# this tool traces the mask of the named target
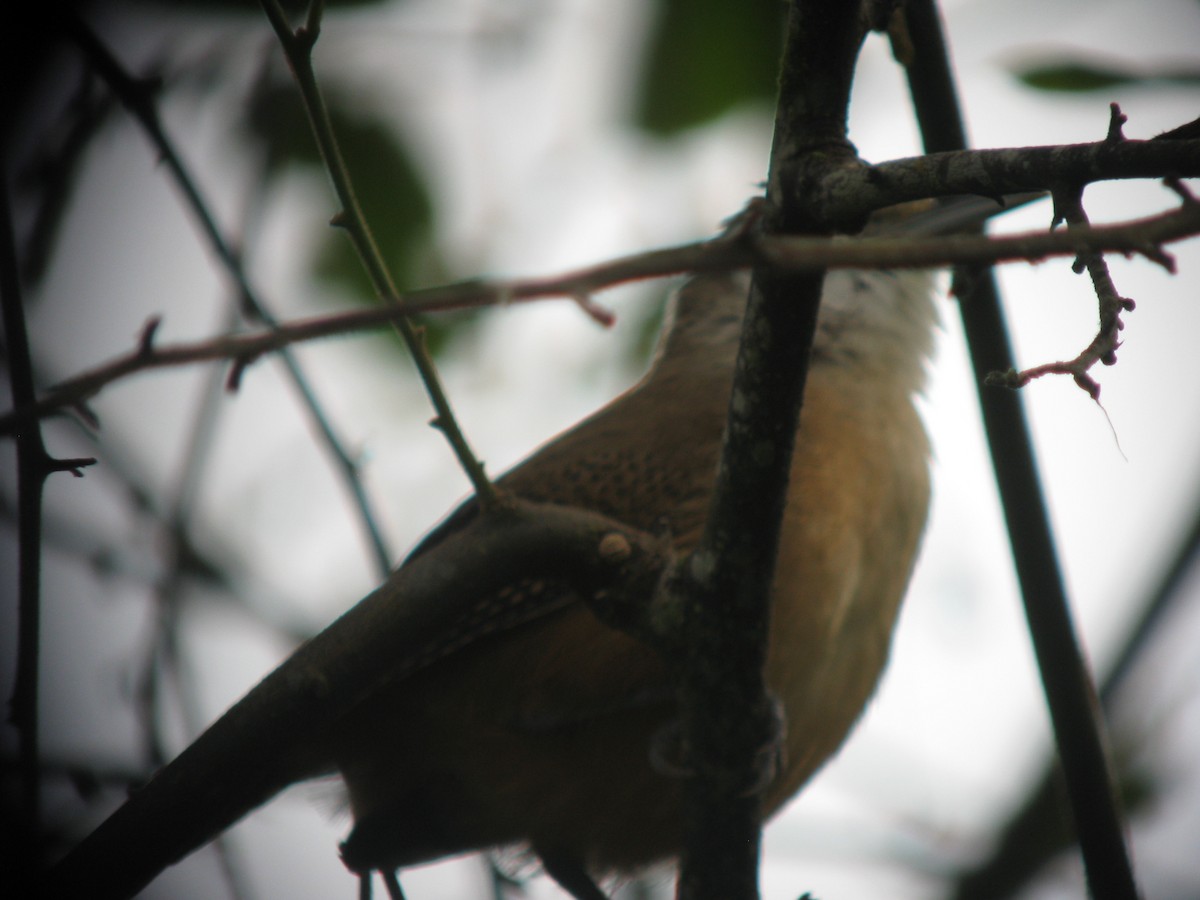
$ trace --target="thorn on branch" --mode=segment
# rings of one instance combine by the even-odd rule
[[[334,228],[347,229],[349,226],[349,220],[345,210],[341,210],[333,215],[329,221],[329,225]]]
[[[1110,104],[1110,118],[1107,133],[1105,139],[1105,143],[1114,144],[1122,142],[1126,140],[1122,127],[1128,121],[1128,117],[1123,114],[1118,103],[1114,102]]]
[[[1174,275],[1177,271],[1176,259],[1173,255],[1166,251],[1158,244],[1148,242],[1143,246],[1138,248],[1137,252],[1150,261],[1159,265],[1170,274]]]
[[[230,370],[225,383],[226,392],[235,393],[240,389],[240,385],[245,371],[257,358],[257,354],[248,354],[235,357],[231,360]]]
[[[47,459],[47,470],[51,472],[68,472],[78,479],[83,477],[82,469],[97,464],[96,458],[90,457],[83,458]]]
[[[1164,185],[1177,194],[1180,198],[1184,208],[1195,208],[1200,202],[1185,183],[1177,177],[1172,176],[1164,179]]]
[[[137,355],[140,360],[152,359],[155,353],[153,345],[154,338],[162,322],[161,316],[155,315],[147,319],[139,335]]]
[[[606,328],[612,327],[616,321],[616,315],[608,308],[595,302],[589,293],[583,292],[572,293],[571,298],[589,318]]]

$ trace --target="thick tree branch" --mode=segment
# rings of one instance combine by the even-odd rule
[[[1083,185],[1106,180],[1175,177],[1183,178],[1200,177],[1200,140],[1104,140],[1092,143],[996,149],[931,152],[925,156],[895,160],[867,167],[843,169],[822,184],[812,199],[812,216],[823,223],[850,220],[883,205],[928,197],[973,194],[998,197],[1005,194],[1048,190],[1060,183]]]
[[[684,604],[680,698],[685,765],[690,769],[682,797],[683,848],[678,895],[685,900],[748,900],[756,897],[761,831],[761,790],[769,783],[781,726],[764,680],[773,582],[793,449],[824,278],[824,269],[798,273],[757,265],[750,288],[717,479],[701,543],[681,568],[674,587]],[[855,62],[865,32],[857,4],[796,0],[790,4],[762,226],[767,233],[829,233],[828,223],[817,223],[808,216],[808,193],[835,172],[862,167],[846,137],[846,118]]]

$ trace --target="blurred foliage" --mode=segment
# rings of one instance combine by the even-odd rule
[[[723,0],[661,0],[658,21],[649,46],[636,119],[638,126],[655,133],[669,134],[702,124],[749,100],[774,103],[786,5],[775,0],[744,0],[735,4]]]
[[[648,45],[639,96],[638,125],[654,133],[669,134],[701,124],[747,102],[773,102],[785,4],[770,0],[731,4],[718,0],[659,0],[657,27]],[[409,153],[395,118],[337,80],[336,72],[317,72],[344,158],[366,218],[399,288],[429,285],[452,277],[433,250],[433,203],[423,175]],[[325,178],[321,161],[294,82],[282,69],[266,73],[250,93],[241,118],[241,133],[260,151],[268,181],[300,167]],[[346,235],[330,227],[309,262],[311,277],[329,286],[332,295],[350,304],[374,304],[378,300]],[[227,73],[223,54],[218,52],[189,59],[182,70],[177,59],[163,59],[155,66],[164,94],[187,91],[199,97],[223,81]],[[203,14],[227,21],[232,17],[262,22],[259,0],[147,0],[150,17]],[[480,318],[479,312],[430,316],[423,320],[427,345],[436,354]],[[26,261],[32,273],[41,270],[45,248],[52,244],[59,210],[47,203],[43,239],[31,247]],[[658,315],[649,318],[631,355],[639,355],[653,344]],[[378,5],[380,0],[328,0],[326,7],[333,13]],[[283,0],[282,5],[297,23],[308,8],[307,0]],[[65,147],[55,171],[69,174],[75,157],[67,152],[86,140]],[[84,127],[79,109],[69,112],[79,118],[78,128]],[[46,180],[49,170],[37,174]]]
[[[325,76],[321,85],[339,145],[363,213],[399,290],[445,279],[445,270],[431,248],[433,206],[421,173],[415,166],[394,124],[370,108],[353,102],[338,90],[337,83]],[[325,171],[296,87],[290,80],[264,78],[247,104],[245,126],[248,135],[263,149],[268,179],[296,166]],[[330,228],[310,264],[312,277],[331,286],[335,294],[351,304],[375,304],[379,302],[362,265],[347,236],[339,229]],[[477,320],[475,313],[453,313],[424,318],[426,346],[436,355],[464,324]]]
[[[1088,92],[1120,86],[1142,86],[1159,84],[1192,85],[1200,84],[1200,68],[1165,68],[1156,70],[1136,69],[1113,62],[1076,60],[1035,63],[1016,70],[1014,74],[1022,83],[1036,90],[1058,92]]]
[[[150,5],[157,5],[169,10],[208,13],[236,13],[243,12],[262,17],[262,6],[260,0],[151,0],[142,0]],[[326,10],[351,9],[379,5],[386,0],[323,0]],[[310,5],[309,0],[279,0],[279,5],[290,15],[299,18],[306,13]]]
[[[390,123],[367,112],[359,112],[337,95],[336,87],[327,80],[322,84],[334,131],[360,203],[380,249],[399,285],[407,285],[413,247],[426,239],[432,219],[432,204],[422,180]],[[295,166],[325,170],[295,85],[281,79],[264,79],[247,104],[245,125],[250,136],[264,151],[266,172],[270,179]],[[356,300],[374,301],[372,288],[347,238],[335,230],[330,233],[313,265],[314,275],[341,288]]]

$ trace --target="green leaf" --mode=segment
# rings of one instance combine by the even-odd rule
[[[440,266],[426,254],[432,215],[431,202],[423,182],[392,126],[367,111],[359,111],[342,101],[326,85],[326,96],[334,131],[366,219],[380,249],[399,286],[409,285],[415,272],[440,273]],[[292,166],[324,168],[296,89],[291,83],[280,81],[263,86],[253,97],[247,115],[251,134],[265,149],[268,174],[277,174]],[[347,237],[339,230],[331,229],[313,260],[313,275],[337,287],[356,302],[374,302],[376,298],[362,266]]]
[[[774,102],[780,53],[782,44],[785,5],[775,0],[660,0],[659,20],[650,47],[636,119],[640,127],[659,134],[671,134],[706,122],[749,100]]]
[[[1088,92],[1141,81],[1139,77],[1112,67],[1089,64],[1070,63],[1052,64],[1031,67],[1016,73],[1017,78],[1026,85],[1038,90],[1060,92]]]
[[[1060,92],[1085,92],[1107,89],[1118,86],[1143,86],[1169,84],[1189,86],[1200,84],[1200,69],[1187,67],[1133,68],[1117,64],[1074,60],[1073,61],[1037,64],[1015,72],[1017,78],[1023,83],[1037,90]]]
[[[326,83],[323,87],[335,134],[361,207],[379,249],[400,291],[411,285],[435,283],[448,277],[441,260],[431,251],[432,205],[426,187],[401,140],[389,123],[367,111],[359,110],[339,97],[336,88]],[[268,178],[295,166],[326,172],[295,86],[286,80],[264,83],[252,98],[247,111],[247,129],[264,151]],[[343,230],[329,227],[317,253],[310,260],[312,277],[331,286],[334,294],[352,304],[375,304],[379,302],[361,262]],[[454,341],[470,332],[481,317],[479,311],[461,311],[420,317],[428,350],[436,356]],[[336,210],[330,193],[330,212]]]

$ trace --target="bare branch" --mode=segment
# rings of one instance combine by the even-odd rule
[[[1116,364],[1116,351],[1120,344],[1119,335],[1124,326],[1120,313],[1133,311],[1135,302],[1118,293],[1103,255],[1092,247],[1079,252],[1073,267],[1074,272],[1088,271],[1092,279],[1099,306],[1099,326],[1097,334],[1085,349],[1072,360],[1043,364],[1018,372],[991,373],[986,380],[988,384],[1019,388],[1047,374],[1068,374],[1095,402],[1099,403],[1100,385],[1089,373],[1098,361],[1108,366]],[[1082,203],[1082,187],[1070,186],[1055,192],[1054,222],[1065,221],[1070,234],[1088,226],[1088,219]],[[1124,118],[1115,103],[1107,140],[1119,140],[1120,123]],[[1173,262],[1155,246],[1147,255],[1171,269]],[[1183,208],[1198,206],[1185,197]]]
[[[1005,194],[1046,190],[1057,184],[1088,184],[1102,180],[1174,177],[1185,178],[1200,177],[1200,141],[1194,140],[1127,140],[1077,144],[979,150],[955,150],[881,163],[874,166],[844,169],[833,179],[823,182],[812,201],[812,213],[818,220],[836,223],[857,221],[871,210],[888,204],[930,197],[970,194],[998,197]]]
[[[1112,787],[1102,724],[1096,710],[1092,677],[1078,639],[1034,455],[1029,427],[1018,397],[1012,392],[988,390],[983,383],[990,369],[1013,367],[1013,357],[994,273],[977,266],[958,269],[955,281],[975,284],[958,305],[977,382],[980,405],[1002,503],[1029,630],[1078,834],[1083,864],[1091,894],[1098,898],[1132,898],[1139,895],[1124,835],[1123,818]],[[969,144],[936,0],[909,0],[904,8],[915,50],[909,72],[909,83],[926,151],[960,150]],[[1130,141],[1108,146],[1100,157],[1128,149]],[[1083,183],[1091,179],[1078,175],[1051,184]]]
[[[1173,260],[1161,250],[1162,245],[1200,234],[1200,203],[1186,199],[1179,208],[1158,215],[1108,226],[1081,226],[1064,233],[1033,232],[999,237],[968,235],[931,238],[893,238],[831,239],[737,234],[623,257],[548,277],[506,281],[477,279],[403,294],[403,308],[391,305],[298,320],[264,332],[219,336],[197,342],[155,346],[152,340],[154,319],[145,324],[137,349],[58,384],[37,402],[0,415],[0,434],[11,434],[21,422],[65,409],[87,409],[81,405],[108,385],[141,371],[229,359],[232,363],[228,385],[235,390],[245,369],[260,357],[296,343],[380,328],[410,313],[484,307],[553,298],[584,298],[601,290],[629,282],[684,273],[746,268],[760,261],[781,270],[800,272],[826,268],[928,268],[964,263],[997,263],[1027,261],[1105,251],[1141,254],[1173,271]]]
[[[248,319],[274,329],[278,323],[268,304],[250,282],[242,256],[222,230],[203,190],[168,133],[159,115],[154,96],[146,82],[131,75],[116,56],[75,12],[70,12],[64,19],[64,27],[89,60],[91,66],[142,128],[183,195],[213,253],[233,283],[237,293],[237,308]],[[352,498],[381,577],[387,574],[393,559],[365,489],[357,462],[347,450],[298,361],[285,349],[281,354],[282,364],[298,392],[308,415],[331,457]],[[150,329],[143,338],[148,342],[154,337]]]
[[[293,31],[278,0],[261,0],[264,11],[279,40],[292,71],[320,153],[332,181],[341,209],[332,219],[332,223],[345,229],[378,297],[387,303],[400,306],[400,315],[390,321],[410,351],[435,412],[435,419],[484,507],[496,501],[495,491],[481,463],[470,447],[454,415],[434,363],[419,329],[415,327],[402,307],[397,289],[360,206],[313,69],[312,50],[318,38],[323,5],[317,1],[310,5],[305,25]]]

